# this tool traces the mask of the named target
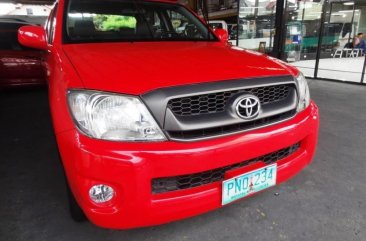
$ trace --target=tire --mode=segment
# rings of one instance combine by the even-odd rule
[[[87,217],[85,215],[83,211],[78,204],[68,184],[67,180],[66,179],[66,184],[68,199],[69,208],[70,214],[72,218],[75,222],[82,222],[87,221]]]
[[[78,204],[71,190],[67,179],[65,170],[60,153],[59,151],[58,153],[58,159],[60,164],[61,164],[63,172],[65,183],[67,194],[69,211],[72,219],[76,222],[84,222],[88,220],[86,216],[83,211]]]

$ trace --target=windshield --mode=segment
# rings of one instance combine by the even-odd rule
[[[202,41],[217,40],[204,24],[190,12],[182,6],[175,4],[156,2],[113,0],[70,0],[67,7],[66,18],[66,22],[64,32],[64,38],[65,42],[97,42],[120,41]]]

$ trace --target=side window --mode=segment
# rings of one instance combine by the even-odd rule
[[[134,16],[130,16],[121,14],[117,15],[95,14],[91,16],[94,25],[94,29],[97,31],[105,32],[112,31],[126,31],[126,32],[130,31],[134,32],[136,28],[136,19]]]
[[[135,35],[137,21],[134,15],[122,14],[104,14],[92,13],[94,14],[86,13],[69,13],[67,25],[67,29],[69,36],[74,39],[85,38],[90,38],[94,36],[98,36],[102,38],[112,39],[127,38]]]
[[[55,5],[50,14],[47,21],[46,26],[46,32],[47,42],[50,44],[52,44],[54,40],[55,31],[56,21],[56,16],[58,4],[55,4]]]

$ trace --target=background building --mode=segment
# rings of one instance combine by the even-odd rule
[[[358,33],[366,33],[366,0],[361,0],[177,0],[202,15],[208,11],[208,19],[218,21],[224,21],[228,24],[221,25],[228,29],[231,43],[244,48],[259,51],[283,60],[299,68],[309,77],[366,83],[365,72],[365,57],[363,51],[352,46],[352,42]],[[10,18],[19,19],[38,24],[43,24],[50,11],[53,1],[39,0],[21,0],[22,4],[9,0],[0,4],[0,18]]]
[[[361,50],[353,47],[352,43],[356,35],[361,32],[366,34],[366,1],[362,0],[240,0],[207,0],[208,17],[212,20],[225,20],[228,24],[228,30],[232,44],[249,49],[266,53],[290,63],[299,68],[309,77],[322,78],[356,82],[366,82],[364,75],[365,57]],[[202,1],[195,1],[199,14]]]
[[[52,8],[52,5],[48,4],[41,4],[43,5],[35,4],[24,4],[4,3],[0,3],[0,20],[6,18],[6,19],[10,19],[19,20],[40,25],[43,25]]]

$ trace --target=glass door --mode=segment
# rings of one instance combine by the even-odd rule
[[[253,50],[268,54],[271,53],[274,45],[275,29],[276,10],[276,6],[277,0],[240,0],[239,5],[238,14],[238,20],[237,24],[233,25],[230,32],[230,41],[233,45],[237,45],[244,48]]]
[[[338,80],[356,82],[360,82],[361,80],[365,57],[364,56],[365,50],[361,48],[359,42],[364,41],[362,34],[358,35],[361,29],[365,27],[366,23],[362,21],[361,16],[362,14],[366,14],[366,1],[341,1],[330,1],[329,7],[327,9],[328,14],[324,24],[320,54],[319,66],[317,72],[317,77]]]
[[[324,0],[305,1],[301,0],[287,0],[285,16],[285,34],[284,52],[282,56],[283,60],[297,67],[308,77],[314,77],[314,73],[316,64],[317,51],[319,42],[319,38],[321,23],[321,18],[323,10],[323,6]]]

